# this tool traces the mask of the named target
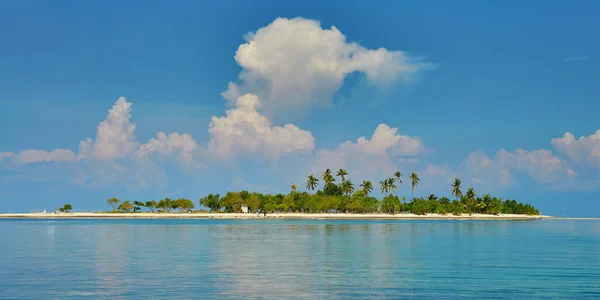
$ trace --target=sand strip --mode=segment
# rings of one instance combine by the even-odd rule
[[[32,218],[41,219],[72,218],[127,219],[264,219],[264,216],[250,213],[149,213],[145,212],[137,213],[92,213],[78,212],[76,213],[28,213],[0,214],[0,218]],[[537,216],[510,214],[491,215],[483,214],[464,214],[459,216],[448,214],[450,215],[429,214],[425,215],[407,214],[364,214],[342,213],[318,213],[314,214],[296,213],[281,213],[277,214],[267,214],[267,219],[422,219],[477,220],[528,220],[554,218],[550,216]]]

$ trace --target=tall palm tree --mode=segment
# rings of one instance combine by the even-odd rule
[[[477,195],[473,188],[468,188],[467,192],[466,193],[467,198],[470,202],[472,205],[475,201],[475,198]]]
[[[381,188],[380,189],[382,194],[387,194],[389,190],[389,187],[387,179],[384,180],[379,182],[379,183],[381,186]]]
[[[395,182],[395,178],[391,177],[387,179],[388,183],[388,187],[390,191],[391,192],[395,191],[397,188],[397,186],[393,183]]]
[[[307,179],[306,186],[307,190],[311,190],[314,191],[315,187],[318,185],[319,179],[312,175],[312,174],[310,175],[309,175]]]
[[[296,193],[295,192],[297,191],[298,187],[298,185],[294,183],[293,184],[292,182],[291,187],[292,192]]]
[[[401,180],[402,173],[400,171],[396,171],[394,174],[394,176],[396,180],[399,184],[399,185],[403,184],[402,179]]]
[[[413,172],[409,175],[410,180],[411,178],[412,183],[411,200],[414,199],[414,190],[415,186],[417,186],[420,181],[420,178],[419,178],[417,173]]]
[[[461,185],[461,181],[459,178],[455,178],[454,181],[451,186],[452,186],[452,194],[458,199],[461,195],[462,197]]]
[[[332,176],[331,171],[330,169],[326,169],[324,173],[322,174],[322,178],[324,183],[324,187],[326,187],[335,182],[335,178]]]
[[[367,195],[373,190],[373,186],[371,182],[369,181],[363,181],[361,185],[360,186],[362,189],[365,195]]]
[[[353,183],[349,180],[345,181],[341,184],[341,189],[343,193],[348,195],[353,193],[354,191],[354,187]]]
[[[345,181],[345,176],[349,174],[348,173],[346,170],[340,168],[338,171],[336,176],[342,177],[341,178],[341,183],[344,183]]]

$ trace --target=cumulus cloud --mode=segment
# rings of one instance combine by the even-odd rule
[[[394,157],[416,155],[421,153],[425,150],[420,138],[398,134],[398,128],[392,128],[385,124],[379,124],[375,130],[370,140],[365,137],[360,137],[354,142],[348,141],[339,145],[335,150],[328,150],[324,149],[317,152],[316,158],[315,162],[311,168],[311,173],[319,172],[326,168],[336,169],[341,168],[346,169],[350,172],[361,176],[370,178],[383,173],[390,174],[398,169],[398,165],[394,161]]]
[[[554,147],[560,152],[564,154],[572,160],[578,162],[588,163],[600,167],[600,129],[593,134],[588,136],[582,136],[576,139],[574,135],[568,132],[564,134],[562,138],[554,138],[551,142]]]
[[[107,118],[98,125],[95,140],[88,138],[80,143],[80,157],[85,158],[92,157],[99,160],[106,160],[118,158],[122,158],[135,151],[139,145],[135,140],[134,132],[136,125],[130,122],[132,102],[127,102],[124,97],[120,97],[108,112]]]
[[[72,182],[76,184],[99,184],[117,181],[122,181],[129,185],[134,181],[136,186],[147,186],[148,181],[160,184],[159,180],[163,180],[161,169],[158,163],[153,161],[153,154],[165,157],[172,154],[178,154],[181,163],[195,167],[200,164],[191,164],[193,159],[192,153],[198,146],[190,134],[172,133],[168,134],[161,132],[144,144],[139,143],[136,139],[134,133],[136,126],[131,121],[131,111],[132,103],[126,101],[125,97],[120,97],[108,112],[107,118],[97,126],[95,139],[88,138],[80,142],[80,147],[78,155],[68,149],[57,149],[50,151],[31,149],[23,150],[17,153],[9,152],[0,152],[0,160],[8,158],[19,164],[24,164],[48,162],[74,162],[78,164],[72,169],[77,171],[72,176]]]
[[[220,117],[213,116],[209,126],[209,151],[219,156],[228,157],[234,154],[248,153],[255,154],[264,154],[275,157],[293,153],[304,153],[312,151],[314,147],[314,138],[309,131],[302,130],[291,124],[287,124],[282,127],[273,126],[267,118],[256,111],[261,105],[258,96],[251,94],[246,94],[237,98],[236,107],[226,111],[226,116]]]
[[[512,181],[512,177],[509,171],[504,165],[505,158],[504,155],[505,151],[502,150],[496,153],[496,159],[491,159],[487,154],[479,150],[469,154],[459,167],[460,173],[468,176],[467,180],[470,180],[475,183],[491,182],[504,186],[509,185]]]
[[[192,160],[191,155],[197,144],[190,134],[185,134],[176,133],[166,134],[162,132],[158,133],[156,138],[152,138],[146,144],[140,144],[136,139],[134,133],[136,126],[131,121],[131,111],[132,103],[126,101],[125,97],[120,97],[108,112],[107,118],[98,125],[95,140],[88,138],[80,142],[80,151],[78,156],[80,159],[111,160],[128,157],[147,158],[153,153],[157,153],[163,155],[168,155],[175,152],[179,153],[181,162],[188,163]]]
[[[355,43],[346,41],[346,37],[335,27],[327,29],[322,28],[319,22],[302,18],[278,18],[270,24],[245,37],[246,43],[240,45],[235,55],[235,60],[243,69],[239,76],[241,84],[230,83],[223,96],[232,102],[245,93],[257,94],[263,101],[266,107],[272,110],[286,108],[330,103],[331,97],[341,86],[345,77],[352,72],[364,72],[369,83],[382,87],[401,81],[408,82],[420,71],[434,67],[431,63],[424,62],[401,51],[390,51],[384,48],[368,49]]]
[[[179,152],[179,157],[182,162],[189,163],[192,159],[192,152],[198,146],[190,134],[182,134],[176,133],[166,134],[162,132],[158,132],[157,138],[150,139],[146,144],[141,145],[134,154],[138,157],[147,157],[154,152],[164,155],[170,154],[174,152]]]
[[[482,151],[476,151],[470,154],[461,166],[466,167],[466,173],[470,174],[472,182],[486,182],[497,183],[501,185],[507,185],[511,183],[513,179],[512,173],[519,171],[526,173],[538,182],[550,184],[569,177],[577,176],[577,172],[572,169],[566,161],[557,157],[550,151],[545,149],[531,150],[518,149],[513,153],[501,149],[496,153],[494,158],[492,159]]]

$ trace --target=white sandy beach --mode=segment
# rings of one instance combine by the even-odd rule
[[[87,212],[65,213],[26,213],[0,214],[0,218],[95,218],[150,219],[264,219],[264,216],[251,213],[152,213],[148,212],[128,213],[101,213]],[[449,215],[429,214],[425,215],[407,214],[364,214],[342,213],[318,213],[314,214],[298,213],[282,213],[274,214],[267,214],[267,219],[467,219],[490,220],[527,220],[553,218],[550,216],[545,216],[541,215],[537,216],[510,214],[491,215],[483,214],[464,214],[459,216],[448,214]]]

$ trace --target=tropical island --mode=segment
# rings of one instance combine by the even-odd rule
[[[478,195],[473,188],[468,188],[464,194],[461,180],[457,177],[448,187],[453,198],[441,197],[431,194],[426,197],[412,197],[420,181],[418,174],[413,172],[407,178],[411,188],[411,197],[408,202],[405,196],[401,198],[396,194],[403,183],[402,173],[398,171],[391,176],[379,182],[378,187],[384,198],[378,199],[370,195],[375,187],[371,181],[365,180],[357,186],[347,178],[349,172],[340,168],[335,175],[327,168],[319,178],[311,174],[307,178],[305,183],[306,191],[299,191],[299,185],[291,183],[289,194],[266,194],[246,191],[228,192],[222,198],[220,194],[210,194],[200,199],[198,203],[201,209],[195,210],[194,201],[184,198],[174,199],[166,198],[158,201],[150,200],[145,202],[135,201],[122,201],[114,197],[105,201],[111,207],[111,211],[88,213],[72,213],[72,204],[66,204],[53,213],[5,214],[0,217],[64,217],[179,218],[320,218],[440,218],[517,219],[535,219],[544,217],[532,205],[494,197],[489,194]],[[339,177],[339,185],[335,180]]]

